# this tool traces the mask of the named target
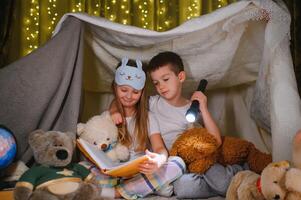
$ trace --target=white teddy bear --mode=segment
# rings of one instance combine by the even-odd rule
[[[129,158],[129,151],[127,147],[118,142],[118,129],[112,120],[108,111],[106,111],[99,115],[95,116],[89,119],[86,124],[82,123],[77,124],[77,135],[81,138],[93,145],[97,146],[100,150],[104,151],[109,158],[113,161],[127,161]]]

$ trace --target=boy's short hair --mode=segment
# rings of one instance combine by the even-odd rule
[[[147,71],[150,72],[156,71],[158,69],[163,66],[170,64],[171,66],[171,70],[177,75],[182,71],[184,71],[184,67],[183,62],[180,56],[174,52],[166,51],[158,54],[151,59],[147,67]]]

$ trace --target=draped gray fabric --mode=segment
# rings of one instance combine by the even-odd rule
[[[28,133],[36,129],[51,130],[71,131],[75,132],[79,113],[81,91],[82,67],[82,49],[83,41],[82,37],[83,27],[78,19],[69,19],[64,22],[64,26],[60,32],[42,47],[25,57],[7,66],[0,70],[0,123],[6,126],[13,131],[17,139],[18,153],[17,157],[26,162],[31,158],[32,154],[28,147],[27,138]]]

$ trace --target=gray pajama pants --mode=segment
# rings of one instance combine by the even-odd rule
[[[244,167],[240,165],[229,165],[225,167],[219,164],[215,164],[207,170],[204,174],[199,174],[189,173],[183,175],[173,183],[175,196],[180,199],[185,198],[207,198],[217,196],[225,196],[229,185],[233,176],[238,172],[249,168],[246,166]]]

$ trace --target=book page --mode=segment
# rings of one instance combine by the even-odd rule
[[[77,140],[84,149],[88,155],[85,155],[92,158],[96,163],[101,169],[107,170],[115,167],[121,165],[117,162],[113,162],[110,158],[108,158],[104,152],[93,145],[90,144],[84,140],[80,138]],[[84,151],[83,153],[85,153]]]
[[[140,163],[141,163],[149,159],[147,155],[142,156],[137,158],[136,159],[125,162],[113,162],[111,159],[107,157],[105,153],[93,145],[90,144],[84,140],[80,138],[77,141],[79,145],[78,146],[82,153],[84,153],[86,157],[87,157],[102,170],[103,173],[113,176],[122,177],[130,177],[138,173],[139,171],[138,167]]]

